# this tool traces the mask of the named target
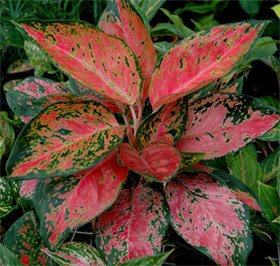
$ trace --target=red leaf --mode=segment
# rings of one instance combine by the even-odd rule
[[[217,264],[226,265],[245,265],[249,253],[252,247],[249,217],[249,212],[245,209],[243,204],[236,198],[232,191],[218,182],[213,180],[206,174],[199,173],[195,178],[190,178],[185,175],[179,179],[169,182],[165,190],[167,201],[169,205],[171,214],[171,223],[173,227],[186,242],[198,249],[214,260]]]
[[[97,245],[102,255],[104,255],[106,261],[113,265],[135,258],[159,254],[161,249],[161,243],[168,226],[167,219],[168,212],[166,208],[165,201],[161,193],[155,191],[149,187],[140,184],[132,191],[124,189],[115,203],[110,210],[98,217],[97,224],[97,238],[96,236]]]
[[[130,169],[141,175],[145,175],[154,179],[157,181],[165,183],[175,176],[178,172],[181,160],[180,153],[173,146],[166,144],[160,143],[147,145],[140,154],[135,150],[127,143],[124,143],[120,146],[119,151],[118,158],[122,164],[126,166]]]
[[[34,202],[36,211],[41,220],[40,228],[40,232],[45,241],[51,249],[55,248],[67,237],[71,230],[92,220],[111,206],[116,199],[122,186],[126,179],[128,173],[128,169],[119,165],[116,161],[116,151],[98,165],[91,169],[71,176],[42,179],[38,185],[35,196]]]
[[[154,110],[157,110],[162,105],[176,100],[199,89],[217,79],[228,73],[231,69],[245,54],[256,39],[264,24],[256,25],[251,25],[247,23],[241,23],[230,25],[224,25],[212,28],[209,32],[203,31],[184,39],[181,43],[167,52],[158,68],[153,72],[149,93],[150,101]]]
[[[20,183],[20,188],[19,193],[20,197],[25,199],[28,200],[32,200],[34,195],[36,186],[39,180],[40,179],[33,179],[29,180],[23,180],[21,184]]]
[[[183,152],[190,152],[205,153],[204,159],[209,159],[222,156],[244,146],[255,138],[261,135],[274,126],[279,120],[279,115],[273,110],[259,101],[248,96],[238,96],[222,94],[215,94],[198,100],[189,106],[189,110],[187,124],[185,132],[176,145],[177,149]]]
[[[148,90],[152,73],[156,63],[156,55],[151,37],[150,36],[142,21],[129,2],[124,0],[117,0],[115,1],[110,1],[102,16],[99,21],[98,26],[104,31],[108,34],[117,36],[122,39],[127,43],[134,53],[139,61],[143,76],[144,80],[144,86],[142,96],[143,102],[148,96]]]
[[[48,22],[22,22],[19,26],[40,46],[61,69],[86,86],[100,94],[125,103],[133,105],[140,95],[142,80],[141,80],[134,54],[125,43],[118,39],[108,35],[87,23],[73,22],[66,23]]]

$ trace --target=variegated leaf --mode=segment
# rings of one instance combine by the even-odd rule
[[[187,170],[190,167],[194,165],[200,161],[204,158],[204,154],[202,153],[181,153],[181,158],[182,158],[180,166],[180,172]]]
[[[13,149],[7,163],[7,170],[13,178],[29,179],[41,177],[49,177],[72,174],[91,167],[95,165],[99,162],[122,142],[126,131],[124,127],[119,125],[113,114],[100,104],[91,102],[83,103],[59,103],[52,105],[45,109],[35,118],[25,126],[14,145]]]
[[[11,212],[15,207],[14,198],[13,194],[12,189],[9,184],[4,178],[0,177],[0,218],[1,218],[5,216]]]
[[[182,98],[163,107],[157,113],[153,113],[146,118],[142,123],[139,128],[136,135],[139,142],[143,148],[147,143],[154,143],[161,142],[172,145],[180,138],[184,131],[186,125],[187,113],[187,98]]]
[[[252,246],[249,218],[249,213],[245,207],[228,188],[213,180],[207,174],[201,173],[194,177],[190,177],[184,175],[168,184],[165,190],[167,200],[171,214],[171,223],[173,227],[184,240],[214,260],[217,264],[226,265],[245,265],[248,255],[251,250]]]
[[[39,179],[32,179],[30,180],[23,180],[19,186],[20,186],[19,191],[19,195],[22,199],[27,200],[28,200],[32,201],[35,193],[35,189],[37,184],[39,181]]]
[[[25,72],[29,71],[33,69],[35,69],[34,68],[29,61],[30,60],[23,59],[25,60],[19,60],[13,63],[13,64],[8,67],[7,72],[9,74],[13,74]]]
[[[132,105],[139,98],[141,91],[142,81],[139,73],[138,64],[132,51],[123,41],[114,37],[108,35],[89,24],[84,22],[70,22],[66,23],[50,22],[36,22],[24,21],[17,25],[27,33],[50,57],[62,70],[89,88],[101,94],[124,103]]]
[[[280,147],[279,147],[275,150],[261,162],[261,164],[263,171],[263,175],[262,182],[266,183],[274,178],[278,175],[280,175]]]
[[[161,247],[161,243],[167,229],[168,224],[167,222],[168,212],[166,204],[162,194],[147,186],[141,184],[131,191],[128,189],[124,189],[121,193],[115,204],[111,208],[111,209],[99,216],[97,222],[97,234],[96,238],[97,246],[106,261],[107,265],[115,265],[120,262],[124,262],[134,258],[156,255],[160,253]]]
[[[24,265],[49,265],[45,254],[41,252],[42,243],[39,235],[38,228],[38,223],[35,215],[33,211],[30,211],[26,213],[13,224],[6,233],[2,243],[13,252],[21,262]]]
[[[19,259],[18,259],[14,253],[13,253],[1,243],[0,244],[0,265],[4,265],[2,266],[8,265],[19,266],[23,265]]]
[[[63,244],[54,252],[53,252],[45,248],[43,251],[45,253],[59,265],[62,266],[78,265],[83,266],[81,265],[88,266],[105,266],[105,264],[99,253],[94,247],[89,245],[85,243],[73,242],[68,242]]]
[[[0,111],[0,161],[4,155],[8,155],[13,145],[15,138],[15,133],[13,128],[11,124],[13,122],[9,119],[8,114],[8,113],[4,111]]]
[[[215,94],[196,101],[189,106],[188,118],[185,132],[176,145],[177,149],[183,152],[192,152],[205,153],[204,159],[209,159],[222,156],[228,153],[244,146],[255,138],[263,134],[277,123],[280,117],[273,109],[256,99],[246,96],[239,96],[223,94]]]
[[[185,39],[178,45],[167,52],[160,65],[153,73],[149,93],[149,98],[154,111],[164,104],[174,101],[190,93],[199,89],[217,79],[227,74],[236,63],[244,56],[256,39],[263,28],[265,23],[255,24],[250,25],[245,22],[237,24],[217,26],[212,28],[209,32],[203,31],[195,34]]]
[[[148,176],[156,181],[166,183],[177,174],[181,161],[180,152],[170,145],[161,143],[151,144],[147,145],[142,151],[141,154],[128,144],[128,143],[124,143],[120,146],[119,151],[118,158],[122,164],[132,170],[141,175]]]
[[[143,88],[142,97],[144,101],[148,96],[148,90],[153,69],[154,69],[156,61],[156,54],[154,49],[152,40],[148,32],[140,18],[129,1],[125,0],[110,0],[108,5],[101,17],[98,24],[99,27],[108,34],[117,36],[122,39],[127,43],[134,53],[139,61],[143,76],[144,81]]]
[[[74,175],[44,179],[40,180],[35,193],[34,202],[35,208],[37,213],[40,218],[40,232],[45,242],[52,249],[56,248],[61,242],[65,240],[69,233],[74,229],[92,220],[112,205],[115,201],[123,184],[125,181],[128,173],[128,169],[118,164],[116,160],[116,152],[113,152],[98,165],[90,169]]]

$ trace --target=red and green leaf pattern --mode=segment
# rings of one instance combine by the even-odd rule
[[[97,164],[121,143],[126,132],[124,126],[120,126],[112,113],[109,112],[106,108],[99,104],[91,102],[83,103],[58,103],[50,106],[42,111],[39,115],[26,125],[15,143],[12,151],[7,163],[7,170],[13,178],[29,179],[41,177],[49,177],[72,174],[91,167]]]
[[[32,179],[30,180],[23,180],[20,185],[19,192],[20,197],[26,200],[33,200],[33,197],[35,193],[35,189],[37,184],[39,180],[40,179]]]
[[[148,90],[152,73],[156,63],[156,55],[152,40],[148,32],[140,18],[129,2],[125,0],[119,0],[113,1],[111,0],[108,5],[99,21],[98,25],[105,33],[116,36],[122,39],[127,43],[134,53],[139,61],[143,76],[144,80],[144,85],[142,95],[142,99],[145,100],[148,96]]]
[[[167,52],[158,68],[154,72],[152,76],[149,92],[149,98],[154,111],[160,108],[163,104],[167,104],[195,91],[223,76],[229,72],[232,68],[247,52],[255,41],[263,27],[264,23],[257,25],[251,25],[247,23],[240,23],[238,24],[217,26],[212,28],[209,32],[203,31],[195,34],[185,39],[178,45]]]
[[[64,177],[49,178],[40,180],[36,190],[34,203],[36,211],[40,219],[40,233],[45,241],[51,249],[56,248],[61,242],[65,240],[69,233],[74,229],[92,220],[112,205],[115,201],[120,191],[123,184],[127,179],[128,169],[118,164],[116,160],[116,152],[113,152],[98,165],[89,170],[84,171],[77,174]]]
[[[154,143],[161,142],[172,145],[180,138],[184,131],[186,124],[188,106],[187,105],[187,98],[182,98],[177,101],[171,103],[167,105],[160,109],[157,113],[153,113],[146,118],[142,123],[139,128],[136,135],[139,142],[143,148],[147,143]]]
[[[268,106],[257,100],[248,96],[238,96],[223,94],[215,94],[196,101],[189,106],[189,110],[186,128],[185,132],[176,145],[177,149],[183,152],[205,153],[204,159],[209,159],[222,156],[237,149],[242,147],[274,126],[279,120],[280,116],[272,109]]]
[[[45,253],[59,265],[68,266],[66,265],[94,266],[105,266],[105,264],[99,253],[94,247],[89,245],[85,243],[75,242],[67,242],[69,243],[65,243],[54,252],[51,251],[45,248],[43,251]]]
[[[108,35],[87,23],[75,22],[64,23],[52,22],[22,22],[19,26],[39,45],[62,70],[84,85],[98,93],[130,105],[134,104],[141,94],[142,80],[139,73],[138,64],[132,51],[123,41],[114,37]]]
[[[101,255],[103,255],[108,265],[115,265],[121,262],[127,261],[131,259],[146,256],[150,256],[159,254],[161,249],[161,243],[167,229],[168,223],[167,225],[168,210],[164,199],[161,193],[156,191],[149,187],[141,184],[132,190],[124,189],[115,203],[110,210],[99,216],[96,224],[97,230],[97,234],[96,238],[97,246],[100,251]]]
[[[141,175],[148,176],[156,181],[166,183],[177,174],[181,161],[181,157],[180,152],[170,145],[161,143],[151,144],[147,145],[142,151],[141,154],[132,147],[127,143],[124,143],[120,146],[119,151],[118,158],[122,164],[132,170]]]
[[[252,247],[252,243],[249,220],[249,213],[241,201],[237,199],[231,190],[210,178],[207,174],[201,173],[194,177],[190,177],[183,175],[177,180],[171,181],[166,187],[165,192],[171,215],[171,223],[173,227],[184,240],[214,260],[217,264],[224,265],[245,265],[249,253]]]
[[[38,230],[38,223],[35,215],[33,211],[30,211],[26,213],[12,225],[6,233],[2,243],[11,250],[17,257],[23,265],[49,265],[48,263],[47,256],[40,250],[42,246],[41,238],[40,238]]]

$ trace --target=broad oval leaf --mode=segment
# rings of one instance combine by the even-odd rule
[[[181,158],[180,152],[170,145],[161,143],[151,144],[147,145],[142,151],[141,154],[133,148],[127,143],[124,143],[120,146],[119,151],[118,158],[122,164],[132,170],[141,175],[148,176],[156,181],[165,183],[167,182],[176,175],[179,169]]]
[[[49,177],[72,174],[91,167],[95,165],[99,162],[122,142],[126,131],[124,127],[119,125],[113,114],[109,112],[106,108],[99,104],[91,102],[83,103],[59,103],[52,105],[45,109],[35,118],[25,126],[14,145],[13,149],[7,163],[7,170],[12,178],[30,179],[40,177]]]
[[[147,143],[152,143],[163,142],[167,144],[173,145],[180,138],[184,131],[186,124],[188,106],[187,105],[187,98],[182,98],[163,107],[157,113],[153,113],[146,118],[142,123],[139,128],[136,135],[139,142],[143,148]]]
[[[192,152],[205,153],[204,159],[209,159],[222,156],[228,153],[244,146],[255,138],[263,134],[277,123],[280,117],[275,111],[268,106],[258,100],[248,96],[238,96],[223,94],[214,94],[198,100],[189,106],[188,118],[185,132],[175,146],[179,150],[183,152]]]
[[[190,177],[184,175],[168,184],[165,190],[167,201],[170,209],[171,217],[171,223],[176,232],[187,242],[214,260],[217,264],[226,265],[245,265],[248,255],[252,248],[252,243],[249,219],[249,213],[244,206],[227,187],[223,186],[218,182],[210,178],[207,174],[199,173],[196,177]]]
[[[150,82],[151,75],[156,63],[156,55],[153,44],[152,40],[148,32],[140,18],[129,1],[123,0],[118,0],[114,1],[110,0],[108,5],[101,17],[98,23],[98,25],[105,33],[116,36],[124,40],[129,46],[132,50],[136,56],[139,62],[144,80],[142,98],[144,101],[148,96],[148,90]]]
[[[99,216],[96,224],[97,232],[96,240],[98,248],[106,261],[107,265],[115,265],[120,262],[124,262],[134,258],[156,255],[160,253],[161,247],[161,243],[167,229],[168,224],[167,222],[168,210],[164,199],[161,193],[156,191],[149,187],[141,184],[131,191],[128,189],[124,189],[121,193],[115,204],[111,208],[111,209]]]
[[[129,47],[121,40],[108,35],[89,24],[84,22],[71,22],[67,23],[49,22],[26,22],[18,24],[50,57],[62,70],[83,84],[96,92],[127,104],[133,105],[140,95],[142,81],[139,73],[138,64],[133,53]]]
[[[149,98],[154,111],[164,104],[169,103],[178,99],[199,89],[226,74],[230,71],[235,64],[241,59],[255,41],[260,31],[262,30],[264,23],[257,25],[251,25],[247,23],[237,23],[239,24],[217,26],[212,28],[209,32],[203,31],[195,34],[185,39],[178,45],[167,52],[160,65],[153,73],[151,83],[149,90]]]
[[[59,177],[43,179],[38,184],[34,198],[34,203],[36,211],[40,219],[40,233],[45,241],[51,249],[56,248],[61,242],[65,240],[70,232],[74,229],[92,220],[112,205],[115,201],[126,178],[128,173],[128,169],[118,164],[116,160],[116,152],[113,152],[98,165],[90,169],[77,174],[64,177]]]
[[[1,218],[9,214],[15,207],[14,198],[12,189],[9,184],[4,178],[0,177],[0,218]]]
[[[26,213],[13,224],[6,233],[2,243],[11,250],[17,257],[23,265],[49,265],[47,257],[41,250],[42,244],[41,239],[39,235],[38,228],[38,223],[34,211],[30,211]]]
[[[62,266],[78,265],[83,266],[81,265],[90,266],[105,266],[105,264],[99,253],[94,247],[89,245],[85,243],[75,242],[68,242],[66,243],[65,243],[54,252],[51,251],[47,249],[45,249],[41,250],[45,253],[59,265]]]

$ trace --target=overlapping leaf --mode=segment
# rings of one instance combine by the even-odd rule
[[[6,233],[2,243],[7,246],[17,257],[23,265],[49,265],[48,263],[47,256],[40,250],[42,246],[41,239],[39,235],[38,228],[38,223],[35,215],[33,211],[30,211],[26,213],[12,225]]]
[[[0,244],[0,265],[14,265],[19,266],[23,265],[20,261],[16,256],[14,253],[13,253],[1,243]]]
[[[122,164],[139,174],[147,176],[152,178],[157,181],[165,183],[175,176],[178,172],[181,160],[180,152],[170,145],[161,143],[151,144],[147,145],[142,151],[141,154],[133,148],[127,143],[124,143],[120,146],[119,151],[118,158]]]
[[[83,103],[58,103],[50,106],[42,111],[39,115],[26,125],[15,143],[7,164],[7,169],[11,177],[26,179],[64,175],[75,173],[95,165],[99,162],[122,142],[125,134],[125,128],[119,125],[112,113],[99,104],[91,102]]]
[[[164,104],[169,103],[190,93],[199,89],[224,75],[244,56],[256,39],[263,27],[264,23],[253,25],[246,23],[241,23],[237,24],[217,26],[212,28],[209,32],[203,31],[184,39],[181,43],[167,52],[158,68],[154,71],[151,82],[149,94],[150,101],[154,110],[156,110]]]
[[[13,74],[20,73],[32,70],[34,68],[29,61],[30,60],[22,59],[24,60],[19,60],[13,63],[13,64],[8,67],[7,72],[9,74]]]
[[[12,190],[9,184],[4,178],[0,177],[0,218],[4,217],[5,216],[11,212],[14,208],[15,206],[13,194]]]
[[[139,61],[143,76],[144,80],[144,85],[142,95],[144,101],[148,96],[148,90],[153,69],[154,69],[156,61],[156,55],[151,38],[148,32],[140,18],[135,11],[129,1],[123,0],[118,0],[114,1],[110,0],[108,6],[105,10],[98,23],[99,27],[103,30],[108,34],[114,35],[122,39],[127,43],[134,53]]]
[[[214,260],[217,264],[226,265],[245,265],[248,254],[252,247],[252,243],[249,220],[249,214],[243,205],[228,188],[213,180],[206,174],[199,173],[195,178],[190,178],[184,174],[180,179],[169,182],[165,191],[171,214],[171,223],[173,227],[184,240]]]
[[[11,124],[12,121],[9,119],[8,114],[7,112],[1,111],[0,114],[0,126],[1,124],[0,133],[0,161],[4,155],[8,155],[13,145],[15,138],[15,133],[13,128]]]
[[[39,179],[32,179],[30,180],[23,180],[20,185],[19,191],[19,195],[22,199],[27,200],[31,200],[32,202],[35,192],[36,186],[39,181]]]
[[[98,165],[89,170],[73,175],[65,177],[57,177],[50,179],[42,179],[39,183],[36,190],[34,203],[36,211],[40,219],[40,232],[45,241],[51,249],[57,247],[68,235],[75,228],[88,222],[96,217],[114,203],[122,186],[126,179],[128,173],[128,169],[118,164],[116,160],[116,152],[113,152]]]
[[[139,128],[137,132],[137,138],[141,146],[144,147],[148,143],[154,143],[161,142],[172,145],[180,138],[185,128],[187,116],[187,98],[182,98],[163,107],[157,113],[153,113],[146,118],[142,123]]]
[[[105,258],[107,265],[115,265],[120,262],[124,262],[134,258],[156,255],[160,253],[162,240],[164,236],[168,225],[167,220],[168,211],[166,207],[165,201],[161,193],[156,191],[149,187],[141,184],[131,191],[128,189],[124,189],[117,200],[110,210],[98,217],[97,224],[97,246],[101,253]]]
[[[244,146],[255,138],[263,134],[272,127],[279,121],[279,116],[275,110],[255,99],[248,96],[238,96],[222,94],[215,94],[198,100],[191,105],[190,104],[185,133],[177,143],[176,148],[183,152],[191,152],[206,153],[204,159],[209,159],[222,156],[228,153]]]
[[[89,245],[85,243],[73,242],[69,242],[62,244],[62,246],[57,249],[55,253],[47,249],[43,249],[43,253],[44,252],[57,263],[61,266],[74,265],[100,266],[105,266],[105,264],[100,256],[98,251],[92,246]]]
[[[83,84],[96,92],[127,104],[134,104],[139,97],[141,92],[142,81],[138,69],[138,64],[132,51],[125,43],[118,39],[108,35],[87,23],[77,22],[62,23],[54,22],[31,22],[26,21],[18,24],[50,57],[61,69]]]
[[[274,178],[278,175],[280,175],[280,167],[279,163],[280,153],[280,147],[279,147],[275,150],[261,162],[261,164],[263,171],[263,177],[262,182],[266,183]]]
[[[132,2],[138,5],[141,9],[149,21],[152,19],[159,9],[164,3],[167,0],[149,0],[145,1],[139,0],[132,0]]]

